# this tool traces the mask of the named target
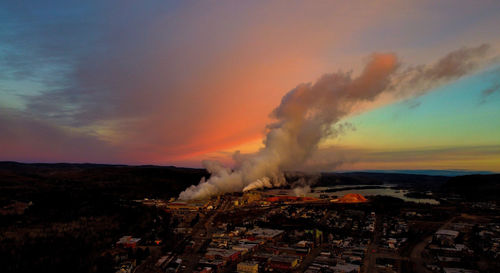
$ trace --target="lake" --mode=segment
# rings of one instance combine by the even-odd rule
[[[322,195],[327,195],[333,198],[337,197],[341,197],[349,193],[355,193],[360,194],[366,197],[379,195],[384,196],[388,196],[402,199],[403,201],[436,205],[440,204],[438,200],[431,198],[414,198],[405,196],[409,191],[394,188],[398,185],[386,184],[382,185],[341,185],[321,187],[312,187],[310,192],[308,192],[305,196],[318,198]],[[270,189],[270,190],[265,191],[274,195],[295,195],[293,189]]]

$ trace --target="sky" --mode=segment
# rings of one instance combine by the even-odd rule
[[[203,159],[218,160],[231,166],[235,150],[243,154],[255,153],[262,147],[264,138],[275,118],[272,114],[287,93],[303,83],[314,83],[325,74],[341,72],[359,76],[372,55],[389,53],[397,57],[397,66],[403,71],[414,71],[437,64],[446,56],[482,59],[458,73],[408,93],[413,86],[406,81],[394,87],[399,92],[385,93],[356,105],[339,121],[332,124],[337,133],[323,137],[311,156],[298,169],[324,171],[345,170],[436,169],[500,171],[500,27],[500,1],[173,1],[6,1],[0,1],[0,160],[28,162],[75,162],[170,165],[200,167]],[[460,54],[470,49],[478,49],[474,56]]]

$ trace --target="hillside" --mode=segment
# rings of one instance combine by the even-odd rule
[[[12,200],[25,201],[32,201],[35,205],[32,210],[36,210],[41,217],[64,218],[73,218],[82,215],[89,215],[106,213],[114,209],[119,200],[125,200],[149,198],[166,198],[175,197],[183,190],[190,185],[198,183],[203,176],[208,176],[207,171],[200,169],[181,168],[173,167],[107,165],[93,164],[27,164],[12,162],[0,162],[0,207],[9,204]]]
[[[457,194],[462,196],[469,200],[481,201],[496,200],[500,200],[500,174],[493,174],[489,175],[468,175],[456,177],[452,178],[448,181],[442,186],[441,191],[443,195],[450,194]]]

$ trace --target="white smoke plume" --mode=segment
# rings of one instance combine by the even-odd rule
[[[299,197],[303,197],[305,196],[312,191],[310,185],[306,185],[302,187],[297,187],[293,188],[294,197],[295,196]]]
[[[271,188],[274,186],[280,186],[278,185],[273,185],[273,184],[270,178],[266,177],[264,177],[258,179],[249,185],[244,188],[243,187],[243,192],[249,191],[262,188]]]
[[[184,200],[205,198],[217,194],[277,186],[286,184],[283,171],[292,170],[306,161],[316,149],[321,140],[337,133],[333,125],[352,112],[356,105],[372,101],[385,92],[393,92],[402,99],[411,96],[420,95],[437,86],[475,71],[486,63],[485,59],[489,50],[489,45],[482,45],[477,47],[460,49],[450,53],[432,65],[409,66],[403,67],[393,53],[384,54],[378,53],[372,54],[360,75],[355,77],[349,72],[340,72],[322,75],[315,83],[302,83],[287,93],[282,99],[281,103],[271,114],[276,121],[267,127],[268,131],[264,141],[264,147],[254,154],[243,156],[237,153],[234,157],[235,163],[234,169],[228,168],[217,162],[209,161],[202,162],[212,176],[207,180],[203,179],[198,185],[191,186],[181,193],[179,198]]]

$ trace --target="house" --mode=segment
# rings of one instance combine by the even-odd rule
[[[269,241],[275,241],[280,239],[284,233],[284,230],[256,228],[247,232],[247,234],[254,238],[259,239],[261,239]]]
[[[256,262],[239,262],[237,266],[237,272],[240,273],[258,273],[259,268],[259,264]]]
[[[270,259],[269,264],[271,268],[279,270],[289,270],[293,269],[299,264],[299,260],[298,257],[293,256],[289,256],[281,255],[279,256],[275,256]]]
[[[346,263],[347,264],[338,264],[333,268],[334,272],[343,273],[359,272],[360,270],[360,266],[358,265]]]
[[[472,270],[460,268],[443,268],[443,272],[446,273],[478,273],[478,271],[476,270]]]
[[[117,241],[116,245],[119,246],[126,248],[135,248],[137,247],[137,243],[142,239],[138,238],[134,238],[131,236],[123,236]]]
[[[440,229],[434,234],[433,239],[434,242],[442,246],[453,246],[455,243],[455,239],[458,237],[459,233],[458,231],[444,229]]]
[[[206,254],[205,253],[205,258],[212,260],[221,259],[227,261],[235,261],[239,259],[241,255],[241,252],[233,249],[226,249],[212,248],[208,248]]]

